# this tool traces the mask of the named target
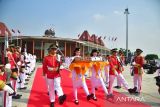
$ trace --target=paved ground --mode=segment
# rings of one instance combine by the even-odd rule
[[[155,74],[145,74],[143,75],[143,79],[142,94],[140,96],[130,95],[128,93],[124,88],[118,89],[114,89],[117,91],[123,93],[127,95],[131,98],[138,97],[145,103],[151,105],[153,107],[160,107],[160,96],[157,90],[159,88],[155,85],[155,81],[154,77],[156,76],[156,72]],[[23,91],[19,91],[19,93],[23,95],[21,99],[17,100],[13,100],[13,107],[27,107],[27,104],[30,92],[32,85],[33,80],[35,75],[35,72],[34,72],[30,79],[29,84],[27,86],[27,90]],[[128,82],[130,87],[133,87],[133,80],[130,74],[129,67],[128,65],[123,73],[124,76]],[[42,66],[39,64],[37,64],[37,67]],[[0,100],[0,105],[2,104],[1,101],[1,97]],[[116,82],[115,80],[115,84],[116,86]]]
[[[143,97],[143,100],[140,100],[147,104],[151,105],[153,107],[160,107],[160,94],[158,92],[158,87],[156,85],[156,80],[153,78],[158,75],[156,74],[158,73],[153,73],[155,74],[144,74],[143,76],[142,89],[142,93],[140,96],[137,96],[140,98],[142,99]],[[123,73],[123,74],[127,81],[130,87],[133,87],[133,77],[131,77],[129,68],[131,67],[127,66],[124,72]],[[131,97],[137,97],[134,95],[130,95],[123,89],[116,89],[116,91],[124,93],[130,96]]]
[[[21,99],[15,99],[17,100],[13,99],[13,107],[27,107],[27,104],[30,93],[32,86],[32,85],[34,78],[36,72],[34,72],[29,79],[31,80],[28,82],[27,81],[28,85],[26,85],[27,87],[27,89],[22,91],[23,90],[18,90],[18,94],[22,94],[22,95]],[[39,67],[41,67],[41,64],[37,63],[36,68]],[[1,99],[1,94],[0,97],[0,107],[2,107],[1,104],[2,104]]]

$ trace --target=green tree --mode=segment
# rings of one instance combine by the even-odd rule
[[[148,54],[145,56],[145,60],[151,60],[158,59],[158,55],[156,54]]]

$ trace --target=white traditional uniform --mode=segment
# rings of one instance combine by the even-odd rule
[[[77,74],[75,69],[73,69],[72,72],[72,78],[73,88],[75,100],[78,100],[77,93],[77,88],[83,87],[82,88],[84,89],[86,96],[89,96],[89,93],[87,85],[85,79],[85,75],[80,74],[82,73]],[[71,58],[71,61],[73,61],[75,57],[81,57],[79,56],[75,56]]]
[[[93,67],[91,69],[92,70],[92,75],[90,80],[91,80],[91,84],[92,84],[92,93],[94,95],[95,98],[97,97],[95,96],[95,88],[99,87],[99,86],[102,86],[103,89],[106,95],[108,95],[108,92],[105,86],[105,84],[101,76],[101,70],[100,70],[96,73],[96,71],[95,68]],[[93,56],[93,57],[91,57],[91,61],[101,61],[99,57],[95,57]],[[97,74],[99,74],[97,75]],[[98,76],[98,77],[97,77]]]
[[[109,82],[109,65],[107,66],[105,66],[104,71],[105,71],[106,83],[106,84],[108,88]]]

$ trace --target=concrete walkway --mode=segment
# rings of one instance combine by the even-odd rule
[[[153,78],[158,75],[156,74],[158,73],[150,74],[146,74],[144,73],[142,81],[142,94],[138,96],[133,95],[129,95],[129,93],[125,90],[123,89],[125,88],[118,89],[114,89],[117,91],[125,94],[132,98],[133,97],[139,97],[141,100],[143,97],[143,101],[142,99],[141,101],[152,106],[153,107],[160,107],[160,94],[158,92],[158,87],[156,85],[156,80]],[[129,86],[133,88],[133,76],[130,75],[130,66],[126,66],[125,68],[125,72],[124,70],[123,74],[129,85]],[[115,82],[115,86],[117,82],[116,83],[117,79]]]

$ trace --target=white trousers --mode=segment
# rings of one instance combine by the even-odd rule
[[[25,79],[25,73],[20,73],[20,77],[21,83],[20,84],[20,88],[24,88],[25,86],[24,87]]]
[[[127,91],[129,88],[128,84],[124,77],[120,72],[117,76],[117,78],[119,78],[120,83],[121,83]],[[110,75],[109,89],[109,94],[112,94],[113,92],[113,84],[116,76],[114,75]]]
[[[2,96],[2,107],[12,107],[12,96],[9,96],[8,92],[4,91],[0,91],[0,92]]]
[[[47,76],[46,74],[44,77],[46,83],[47,89],[48,93],[49,92],[49,88]]]
[[[104,70],[105,70],[106,83],[108,86],[109,84],[109,66],[106,66]]]
[[[55,88],[57,92],[57,94],[58,96],[62,96],[63,95],[63,91],[61,87],[61,78],[59,77],[52,79],[47,79],[47,81],[49,88],[49,92],[50,102],[55,102]]]
[[[119,86],[123,85],[127,91],[129,88],[128,83],[127,82],[122,74],[123,73],[119,73],[117,76],[117,78],[119,82],[121,85]]]
[[[85,80],[85,77],[83,74],[83,78],[84,80],[82,80],[82,78],[81,74],[77,75],[73,70],[72,73],[72,77],[73,91],[75,99],[76,100],[78,100],[77,92],[78,94],[77,89],[81,87],[82,87],[87,97],[89,95],[89,91]]]
[[[122,84],[119,76],[117,76],[117,86],[122,86]]]
[[[142,76],[138,75],[139,74],[134,74],[133,80],[134,82],[134,87],[137,87],[137,91],[140,92],[141,91],[142,83]]]
[[[11,85],[16,93],[17,91],[17,80],[12,79],[11,81]]]
[[[102,86],[103,89],[106,95],[108,95],[108,90],[106,88],[103,78],[101,76],[101,71],[97,71],[99,72],[97,74],[96,72],[93,68],[92,71],[92,75],[90,81],[91,79],[92,91],[92,92],[95,96],[95,88],[98,87]],[[97,76],[98,76],[98,77],[97,78]]]

